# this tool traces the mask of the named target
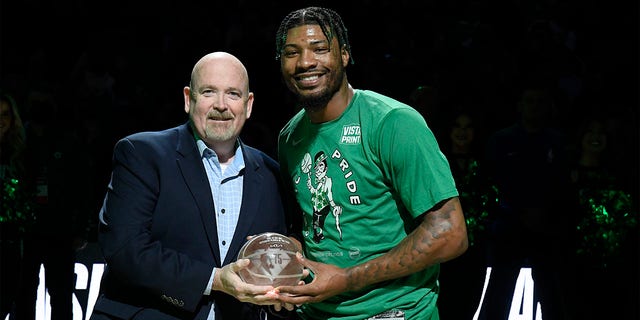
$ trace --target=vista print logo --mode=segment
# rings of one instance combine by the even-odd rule
[[[347,125],[343,126],[342,135],[341,139],[340,140],[340,144],[349,144],[353,145],[360,144],[361,142],[361,128],[359,124],[355,124],[353,125]]]

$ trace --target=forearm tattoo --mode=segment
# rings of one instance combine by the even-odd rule
[[[348,286],[353,290],[357,290],[371,284],[404,276],[421,270],[429,266],[443,262],[448,250],[446,245],[454,230],[455,221],[452,220],[458,208],[458,199],[451,199],[438,205],[425,214],[423,222],[401,242],[386,254],[370,261],[347,269]]]

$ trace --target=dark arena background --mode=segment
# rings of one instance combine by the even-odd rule
[[[443,320],[472,319],[499,320],[486,317],[486,309],[502,308],[511,320],[545,320],[545,310],[553,309],[556,319],[640,319],[638,248],[640,140],[638,92],[638,1],[568,0],[481,1],[477,0],[428,1],[158,1],[0,0],[0,91],[14,97],[25,123],[43,116],[32,110],[44,104],[53,108],[45,115],[60,130],[72,132],[84,139],[77,147],[90,156],[91,165],[76,174],[90,179],[78,201],[87,201],[87,246],[77,252],[73,320],[89,319],[99,288],[99,282],[104,266],[97,243],[97,216],[109,180],[111,152],[116,140],[132,132],[164,129],[187,121],[183,108],[182,88],[188,84],[192,65],[208,51],[230,51],[246,64],[255,96],[254,111],[243,132],[244,141],[275,156],[277,132],[297,109],[279,77],[279,62],[275,60],[275,34],[280,21],[290,10],[313,5],[329,6],[341,14],[349,32],[354,64],[347,67],[348,80],[355,88],[374,90],[411,105],[423,114],[452,167],[469,159],[457,156],[450,147],[457,114],[464,111],[472,117],[475,131],[473,159],[482,165],[492,134],[519,121],[520,92],[532,83],[549,89],[553,103],[547,126],[566,135],[568,178],[572,183],[573,206],[532,222],[539,238],[522,234],[526,247],[510,246],[513,265],[505,266],[492,245],[505,231],[493,206],[501,198],[501,190],[480,188],[488,181],[474,181],[475,168],[458,179],[472,245],[464,256],[441,265],[440,315]],[[608,181],[581,186],[575,178],[584,168],[582,157],[591,135],[606,135],[606,148],[602,156]],[[41,272],[36,309],[37,320],[50,319],[48,295]],[[519,180],[516,187],[544,189],[554,186]],[[582,125],[598,119],[599,130]],[[520,254],[536,245],[535,256]],[[14,261],[1,260],[3,271]],[[0,296],[8,294],[2,285]]]

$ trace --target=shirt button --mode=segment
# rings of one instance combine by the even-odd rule
[[[226,245],[226,241],[223,240],[222,243],[224,245]]]
[[[224,214],[225,213],[225,209],[221,209],[221,213]]]

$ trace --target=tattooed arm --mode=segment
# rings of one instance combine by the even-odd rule
[[[433,265],[447,261],[460,255],[466,251],[468,245],[466,227],[462,210],[458,197],[453,197],[442,202],[424,214],[422,223],[394,248],[385,254],[362,264],[347,268],[342,268],[332,265],[311,261],[298,254],[298,259],[308,268],[312,270],[315,276],[311,283],[300,286],[287,286],[279,287],[278,292],[287,294],[280,295],[280,299],[286,303],[299,304],[321,301],[338,294],[345,292],[358,290],[372,284],[409,275]]]

